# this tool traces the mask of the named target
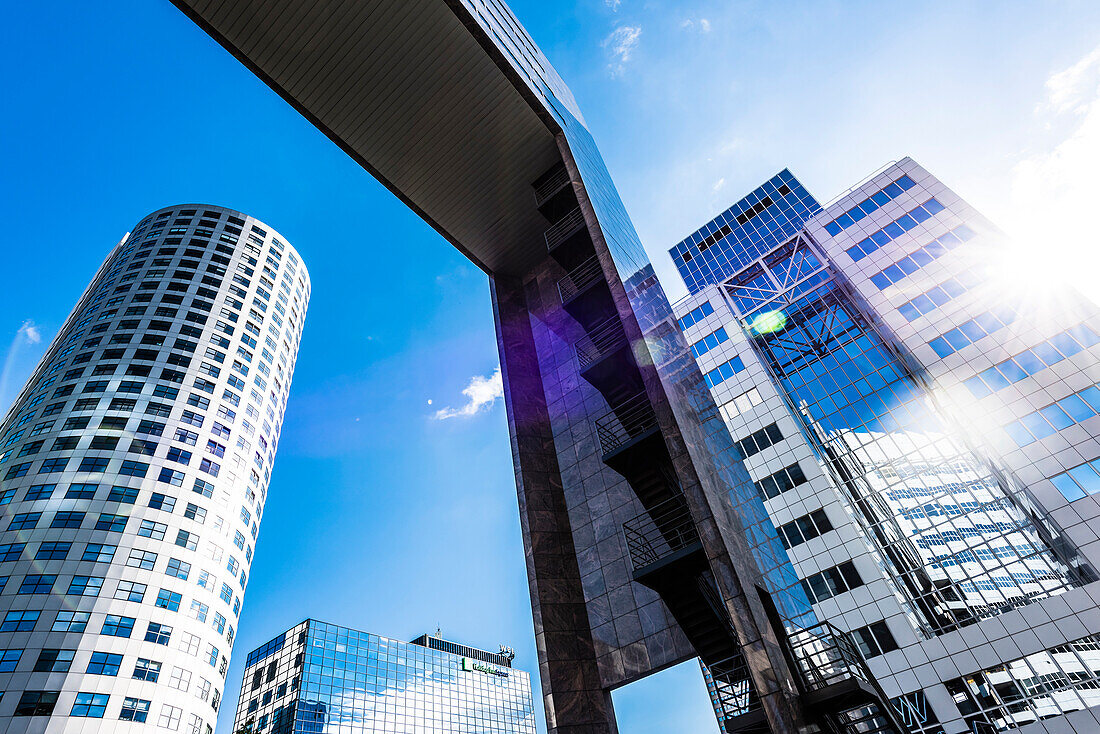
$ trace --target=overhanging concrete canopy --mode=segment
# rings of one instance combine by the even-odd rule
[[[459,3],[422,0],[365,3],[358,0],[266,0],[262,3],[233,0],[172,0],[177,6],[487,273],[520,274],[547,254],[541,238],[547,224],[534,207],[531,183],[560,159],[554,140],[556,126],[490,42],[484,41],[484,33]]]

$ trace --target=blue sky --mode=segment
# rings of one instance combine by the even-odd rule
[[[0,381],[0,403],[8,405],[109,248],[147,212],[173,203],[206,202],[237,208],[264,220],[295,244],[310,267],[314,291],[220,723],[229,729],[245,652],[308,615],[406,640],[439,626],[452,638],[479,646],[513,645],[520,668],[537,669],[504,413],[493,376],[497,361],[486,278],[165,1],[18,3],[8,9],[1,52],[8,113],[0,119],[0,202],[8,274],[0,294],[0,343],[7,346]],[[1072,236],[1094,207],[1100,158],[1100,6],[1093,1],[967,3],[604,1],[542,3],[514,0],[512,7],[572,88],[669,292],[680,293],[666,249],[785,165],[825,202],[890,160],[912,155],[1055,267],[1090,258],[1069,275],[1096,273],[1095,244]],[[694,662],[614,694],[622,732],[717,731]]]

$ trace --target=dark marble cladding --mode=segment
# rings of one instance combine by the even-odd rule
[[[613,734],[616,730],[610,695],[601,684],[571,527],[541,373],[523,288],[520,282],[495,276],[492,281],[493,300],[517,486],[540,669],[549,734]]]
[[[564,271],[549,257],[525,278],[526,303],[530,309],[531,328],[543,381],[543,387],[563,483],[563,498],[566,504],[597,656],[602,687],[610,689],[638,679],[658,669],[696,656],[683,634],[673,635],[676,624],[655,592],[634,582],[622,532],[622,523],[644,511],[626,480],[603,463],[593,421],[609,409],[605,397],[580,377],[572,346],[584,331],[564,314],[555,286]],[[646,625],[642,623],[640,607],[659,607],[659,615],[650,611]]]

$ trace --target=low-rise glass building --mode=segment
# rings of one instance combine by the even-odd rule
[[[446,731],[456,734],[535,734],[530,674],[511,668],[512,654],[505,649],[493,654],[424,634],[410,643],[308,619],[248,654],[233,732],[250,734],[365,733],[409,734]]]

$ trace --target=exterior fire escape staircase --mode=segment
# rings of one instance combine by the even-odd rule
[[[610,409],[594,421],[604,463],[627,480],[645,511],[622,525],[635,581],[657,591],[706,666],[720,707],[719,719],[728,734],[764,734],[769,729],[732,624],[710,569],[696,526],[684,497],[655,414],[566,169],[559,164],[534,183],[536,205],[551,224],[544,234],[548,252],[566,273],[556,283],[563,308],[585,332],[573,345],[582,378],[602,393]],[[829,734],[905,734],[858,652],[845,634],[825,624],[792,633],[778,629],[800,689],[800,696],[810,721]]]

